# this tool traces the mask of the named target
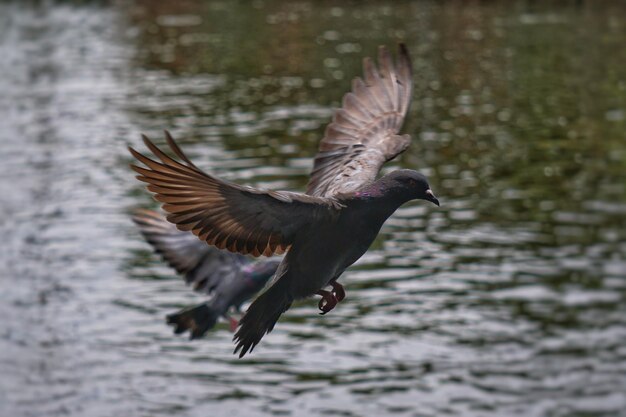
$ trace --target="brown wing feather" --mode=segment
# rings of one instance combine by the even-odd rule
[[[406,47],[401,44],[396,65],[393,63],[391,55],[385,47],[379,47],[379,69],[370,58],[365,58],[363,66],[364,78],[354,78],[352,91],[344,96],[342,107],[336,111],[319,146],[319,150],[307,189],[307,194],[320,197],[329,197],[354,191],[366,184],[374,181],[383,164],[392,159],[407,148],[410,142],[409,135],[398,135],[409,107],[412,88],[412,73],[410,59]]]
[[[183,162],[178,161],[165,153],[143,135],[144,143],[160,161],[153,160],[130,148],[131,154],[148,168],[130,165],[139,174],[136,178],[148,184],[147,188],[155,194],[155,199],[163,203],[163,209],[168,213],[167,220],[175,224],[180,230],[191,231],[202,240],[221,249],[254,256],[278,254],[284,253],[290,246],[296,233],[324,216],[332,216],[341,206],[335,199],[314,197],[303,194],[281,191],[265,191],[224,181],[203,172],[190,161],[166,131],[166,139],[171,149]]]

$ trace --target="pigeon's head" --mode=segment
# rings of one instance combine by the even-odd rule
[[[418,199],[429,201],[438,206],[441,205],[433,193],[429,185],[427,178],[422,174],[413,170],[402,169],[394,171],[386,176],[389,186],[396,192],[407,200]]]

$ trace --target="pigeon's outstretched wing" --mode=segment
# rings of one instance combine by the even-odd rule
[[[178,230],[175,225],[170,223],[160,214],[154,211],[142,209],[136,211],[132,217],[144,237],[172,268],[184,277],[186,283],[192,286],[194,290],[211,294],[220,285],[228,281],[236,280],[241,273],[242,266],[250,263],[250,259],[242,255],[220,250],[201,241],[191,233]]]
[[[221,249],[256,256],[284,253],[291,245],[296,234],[318,221],[332,218],[342,205],[334,198],[321,198],[293,192],[261,190],[224,181],[205,173],[196,167],[183,153],[166,131],[166,139],[171,149],[183,162],[171,158],[152,143],[147,137],[142,136],[146,145],[162,162],[155,161],[130,148],[132,155],[149,168],[130,165],[139,175],[138,180],[148,183],[147,189],[155,193],[155,199],[163,203],[163,209],[169,213],[167,220],[176,224],[179,230],[191,231],[202,240]]]
[[[364,185],[374,181],[383,164],[404,151],[410,143],[410,135],[398,135],[409,107],[412,90],[412,75],[411,62],[406,47],[401,43],[395,66],[388,49],[382,45],[379,49],[379,69],[369,57],[364,60],[364,78],[354,78],[352,91],[344,96],[342,108],[336,110],[320,144],[306,193],[313,196],[328,197],[354,192]]]

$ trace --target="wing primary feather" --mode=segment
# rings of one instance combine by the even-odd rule
[[[399,107],[397,101],[398,93],[397,88],[397,84],[395,81],[395,70],[391,56],[388,49],[384,46],[380,46],[379,49],[379,59],[378,57],[380,76],[381,74],[382,89],[387,101],[386,111],[398,111]]]
[[[170,157],[162,151],[146,136],[142,134],[142,139],[151,152],[159,158],[166,166],[170,168],[178,171],[188,177],[196,178],[202,180],[208,175],[198,171],[195,167],[185,165],[177,161]]]
[[[139,174],[136,178],[147,183],[147,189],[153,192],[167,214],[167,221],[174,223],[179,230],[190,231],[201,240],[213,246],[235,252],[269,256],[283,248],[289,247],[296,233],[308,227],[321,216],[330,215],[332,211],[341,209],[341,204],[333,198],[321,198],[292,192],[261,190],[224,181],[203,172],[189,160],[168,132],[164,133],[173,156],[169,156],[146,136],[142,137],[146,146],[158,160],[146,156],[129,146],[130,153],[146,167],[130,166]]]
[[[410,140],[409,136],[399,134],[411,100],[412,80],[411,62],[405,45],[400,43],[395,61],[387,48],[383,46],[378,49],[378,67],[370,57],[363,60],[363,78],[356,77],[353,81],[352,91],[344,95],[341,109],[336,110],[323,138],[320,143],[311,174],[306,193],[313,196],[324,197],[344,196],[354,192],[375,180],[384,163],[394,158],[406,149]]]
[[[180,158],[184,161],[190,166],[196,169],[198,169],[194,163],[186,156],[182,150],[174,140],[168,130],[164,130],[164,135],[165,133],[166,140],[171,150]]]

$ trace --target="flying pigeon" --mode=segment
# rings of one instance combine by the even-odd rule
[[[141,209],[136,211],[132,218],[144,237],[172,268],[185,277],[185,282],[195,290],[212,296],[209,301],[179,311],[167,316],[167,323],[174,326],[174,331],[177,335],[189,330],[191,339],[200,338],[215,325],[220,316],[228,319],[233,331],[239,323],[228,313],[231,309],[238,313],[242,304],[260,291],[275,272],[280,262],[276,260],[261,261],[253,263],[249,257],[217,249],[199,240],[191,233],[179,231],[175,226],[164,219],[162,215],[154,211]]]
[[[411,62],[406,47],[401,44],[395,65],[387,48],[379,47],[378,69],[369,57],[364,60],[364,78],[354,78],[351,92],[344,95],[342,108],[336,110],[320,144],[306,193],[264,190],[232,183],[203,172],[190,161],[167,132],[165,136],[171,150],[178,159],[171,158],[144,136],[144,143],[160,161],[155,161],[130,148],[131,154],[148,168],[130,165],[168,213],[167,220],[176,224],[180,230],[189,231],[208,244],[237,253],[256,256],[286,253],[267,289],[255,299],[241,319],[239,329],[234,335],[235,351],[241,358],[258,344],[264,335],[272,330],[280,316],[297,300],[317,294],[322,296],[318,306],[324,315],[346,296],[338,279],[344,271],[364,254],[374,240],[383,224],[403,203],[419,198],[440,205],[424,175],[412,170],[397,170],[377,179],[381,167],[406,149],[410,143],[410,135],[398,135],[410,103],[412,80]]]

